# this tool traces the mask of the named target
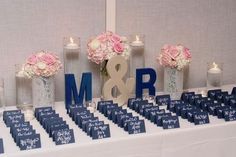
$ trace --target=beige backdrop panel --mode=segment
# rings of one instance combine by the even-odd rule
[[[146,36],[146,66],[155,68],[158,72],[158,81],[157,85],[159,90],[163,88],[163,79],[164,73],[162,68],[156,64],[155,59],[163,45],[167,43],[172,44],[176,44],[181,43],[191,49],[193,60],[189,68],[189,72],[185,78],[189,78],[187,82],[185,80],[185,88],[188,88],[205,86],[206,72],[206,61],[220,61],[224,62],[224,84],[236,83],[236,28],[236,0],[117,0],[117,32],[126,35],[137,32],[144,33]]]
[[[14,64],[18,63],[22,63],[25,58],[31,53],[42,49],[49,50],[56,52],[62,60],[62,37],[72,35],[81,37],[81,46],[82,50],[81,55],[81,65],[80,69],[84,71],[90,71],[97,72],[96,66],[88,62],[86,58],[86,43],[88,38],[105,30],[105,0],[26,0],[1,0],[0,3],[0,58],[1,58],[0,65],[0,76],[5,78],[7,105],[15,105],[15,89],[14,68]],[[63,70],[56,77],[56,100],[64,100],[64,83]],[[99,75],[94,75],[93,83],[96,84],[99,82]],[[97,84],[94,91],[100,91]]]

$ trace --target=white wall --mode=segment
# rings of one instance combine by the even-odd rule
[[[206,70],[206,61],[221,60],[224,64],[224,83],[236,83],[236,70],[233,69],[236,67],[236,43],[236,0],[117,0],[117,24],[116,29],[119,34],[125,35],[140,32],[146,35],[146,66],[156,68],[158,72],[158,89],[163,89],[163,69],[156,64],[155,58],[158,54],[160,49],[165,43],[174,44],[181,43],[191,49],[193,56],[193,60],[189,68],[189,73],[186,77],[187,81],[185,85],[185,88],[205,86]],[[96,66],[88,62],[86,58],[86,43],[88,38],[105,30],[105,0],[5,0],[0,0],[0,59],[0,76],[5,78],[7,105],[15,105],[15,89],[14,64],[23,62],[26,57],[33,52],[43,49],[54,51],[62,57],[62,39],[64,36],[77,35],[81,37],[82,42],[81,69],[84,71],[94,71],[94,92],[99,94],[99,87],[98,70]],[[63,100],[64,94],[63,69],[56,78],[56,100]]]
[[[1,58],[0,65],[0,77],[4,77],[5,81],[5,90],[7,101],[7,105],[15,105],[15,87],[14,64],[19,63],[23,63],[27,56],[35,51],[44,50],[48,50],[53,51],[59,55],[62,60],[62,40],[64,36],[69,36],[73,35],[81,37],[82,46],[81,59],[81,67],[78,67],[86,71],[97,71],[97,69],[93,67],[95,65],[89,63],[86,59],[86,43],[88,38],[105,30],[105,0],[27,0],[0,0],[0,58]],[[63,70],[56,76],[56,100],[63,100],[64,94]],[[94,82],[98,82],[100,80],[95,77]],[[95,86],[95,91],[99,91],[98,86]]]
[[[236,66],[236,0],[128,0],[117,0],[117,32],[122,33],[126,35],[138,32],[140,32],[146,35],[146,66],[155,68],[158,72],[158,77],[159,79],[157,83],[158,89],[163,89],[163,68],[158,65],[155,61],[155,59],[159,53],[161,48],[165,44],[176,44],[180,43],[191,49],[193,59],[189,69],[189,74],[186,75],[185,88],[198,87],[205,86],[206,72],[206,63],[209,61],[220,61],[224,63],[224,84],[236,83],[236,70],[234,69]]]

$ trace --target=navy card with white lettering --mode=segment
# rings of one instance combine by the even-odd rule
[[[171,100],[170,97],[170,95],[159,95],[157,96],[156,97],[156,103],[161,106],[164,105],[169,105]]]
[[[19,146],[21,150],[26,150],[38,148],[42,148],[41,147],[40,135],[38,134],[31,134],[33,135],[21,136],[19,139]]]
[[[189,101],[189,97],[195,95],[195,93],[193,92],[183,92],[181,96],[181,100],[186,101],[184,102],[188,102]]]
[[[85,110],[87,109],[83,106],[78,106],[72,105],[74,106],[69,106],[68,111],[70,117],[72,117],[73,116],[75,112],[80,112]]]
[[[42,107],[38,108],[35,108],[35,116],[37,120],[38,118],[39,113],[44,112],[52,111],[52,107]]]
[[[214,100],[216,99],[216,95],[217,93],[221,93],[221,89],[215,89],[213,90],[208,90],[207,94],[208,96],[209,97]]]
[[[168,106],[167,105],[167,110],[170,110],[172,112],[176,112],[175,107],[177,104],[184,104],[184,101],[182,100],[172,100]]]
[[[158,106],[154,106],[150,108],[145,108],[143,112],[143,114],[146,119],[150,119],[150,112],[159,111],[160,110]]]
[[[144,99],[140,98],[129,98],[128,101],[128,107],[131,109],[135,109],[133,107],[133,103],[136,101],[142,101]]]
[[[135,134],[142,133],[146,132],[144,121],[145,120],[140,120],[136,121],[132,121],[128,122],[128,133],[131,134]]]
[[[180,126],[178,116],[171,116],[167,117],[163,117],[162,119],[163,129],[170,129],[179,128]]]
[[[21,123],[17,123],[12,125],[10,129],[10,133],[12,134],[13,130],[17,129],[15,128],[26,127],[30,127],[30,123],[28,122],[23,122]]]
[[[14,124],[18,123],[23,122],[25,121],[24,116],[21,112],[20,114],[10,115],[6,116],[5,122],[7,126],[8,127],[9,127]]]
[[[112,120],[112,114],[113,110],[122,110],[122,107],[115,106],[117,107],[108,108],[107,111],[107,118],[110,120]]]
[[[122,124],[121,128],[122,126],[126,132],[127,130],[128,132],[128,123],[132,121],[135,122],[133,121],[138,121],[139,119],[139,117],[137,116],[133,117],[131,117],[123,119]]]
[[[148,101],[147,100],[144,100],[140,101],[135,101],[133,104],[133,111],[134,109],[137,113],[140,105],[148,104]]]
[[[75,142],[74,133],[72,129],[60,129],[62,130],[55,131],[53,135],[53,140],[55,141],[56,145],[61,145],[66,144],[73,143]]]
[[[110,133],[110,129],[108,124],[104,124],[106,125],[94,126],[91,128],[92,135],[92,139],[98,139],[107,138],[111,136]]]
[[[104,106],[108,105],[113,104],[113,101],[111,100],[107,100],[109,101],[99,101],[97,106],[97,110],[101,113],[102,113],[103,109]]]
[[[105,125],[104,124],[104,122],[103,121],[100,121],[96,122],[92,122],[86,123],[86,128],[85,126],[87,135],[92,137],[92,135],[91,128],[95,126]]]
[[[82,121],[93,118],[94,116],[94,114],[92,113],[88,113],[90,114],[82,115],[77,116],[76,123],[81,129],[82,127]]]
[[[20,143],[18,142],[20,142],[20,138],[23,137],[30,136],[31,135],[35,135],[36,134],[35,130],[30,130],[32,131],[28,131],[20,132],[16,133],[14,140],[19,147]]]
[[[86,124],[88,123],[95,122],[99,122],[99,121],[98,117],[92,117],[94,118],[87,119],[82,121],[82,130],[85,131],[86,131]]]
[[[226,95],[224,96],[223,97],[223,102],[225,105],[229,105],[230,98],[231,99],[232,99],[236,98],[236,96],[234,95]]]
[[[21,114],[21,110],[11,110],[9,111],[4,111],[3,114],[3,121],[6,123],[5,121],[7,116],[8,116],[12,115],[10,116],[15,115]]]
[[[220,104],[216,103],[217,104],[213,103],[211,104],[209,104],[208,107],[208,111],[210,115],[216,116],[217,115],[216,108],[222,106]]]
[[[154,123],[156,123],[156,115],[165,113],[165,110],[163,109],[161,109],[157,111],[151,111],[149,117],[150,115],[150,119],[149,120]]]
[[[120,128],[122,125],[122,123],[123,119],[128,118],[133,116],[132,113],[129,113],[125,114],[121,114],[117,115],[117,123]]]
[[[192,105],[194,105],[195,101],[195,99],[203,98],[202,97],[202,95],[200,94],[197,94],[189,96],[189,98],[188,102]]]
[[[232,98],[234,99],[230,99],[229,104],[231,107],[236,108],[236,98]]]
[[[176,114],[176,115],[180,116],[181,114],[181,112],[182,108],[192,106],[186,103],[183,104],[176,104],[175,108]]]
[[[147,108],[152,108],[153,107],[153,103],[146,103],[148,104],[143,104],[139,105],[138,112],[139,114],[144,116],[144,109]]]
[[[194,124],[196,125],[200,125],[209,123],[209,117],[207,112],[196,112],[198,113],[194,113]]]
[[[156,120],[153,122],[158,125],[156,126],[162,126],[163,125],[162,120],[163,117],[170,117],[171,115],[171,113],[161,113],[156,115]]]
[[[3,139],[0,138],[0,154],[4,153],[4,150]]]
[[[111,105],[106,105],[103,107],[103,111],[102,112],[106,118],[108,115],[108,110],[112,111],[111,110],[118,107],[118,104],[109,104]]]
[[[112,121],[115,123],[117,123],[117,116],[123,114],[127,114],[127,110],[125,109],[121,109],[123,110],[113,110],[112,113]]]
[[[229,110],[224,110],[223,113],[225,121],[235,121],[236,119],[236,109],[227,109]]]
[[[226,110],[230,109],[230,107],[228,106],[220,106],[215,108],[216,112],[218,118],[220,119],[224,118],[223,111]]]
[[[186,106],[188,107],[183,107],[180,112],[182,112],[180,114],[183,119],[187,119],[187,112],[198,108],[194,106]]]
[[[187,112],[187,118],[189,122],[193,123],[194,121],[194,114],[198,112],[202,112],[201,111],[200,109],[193,109]]]

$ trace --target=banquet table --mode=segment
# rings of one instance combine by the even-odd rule
[[[157,126],[135,112],[129,109],[126,109],[145,121],[146,133],[136,134],[130,135],[100,113],[95,111],[96,116],[110,126],[111,137],[109,138],[93,140],[77,126],[67,114],[63,102],[57,102],[55,105],[55,110],[67,123],[74,131],[75,139],[75,143],[63,145],[56,145],[36,119],[29,121],[38,134],[40,132],[41,140],[41,148],[37,149],[21,151],[16,145],[10,133],[10,129],[6,127],[2,119],[0,121],[0,136],[3,138],[5,154],[0,154],[0,156],[15,157],[71,157],[98,157],[96,156],[129,157],[188,157],[210,156],[219,157],[235,157],[236,153],[236,121],[227,122],[223,119],[219,119],[216,117],[209,115],[210,123],[202,125],[195,125],[180,117],[179,116],[180,128],[165,130],[162,128]],[[224,85],[221,89],[230,92],[235,85]],[[196,88],[194,89],[189,89],[189,91],[201,92],[204,88]],[[13,107],[8,107],[7,110],[15,108]]]

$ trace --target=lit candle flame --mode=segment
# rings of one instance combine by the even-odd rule
[[[214,62],[213,61],[213,66],[214,68],[218,68],[218,65]]]
[[[70,43],[74,43],[74,41],[72,37],[70,37]]]
[[[140,40],[138,35],[136,35],[136,41],[139,41]]]

